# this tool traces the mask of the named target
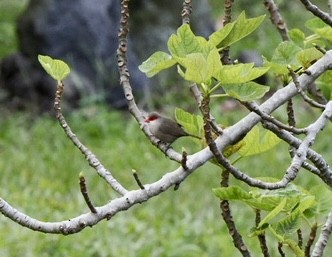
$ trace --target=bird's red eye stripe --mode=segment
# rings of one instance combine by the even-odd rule
[[[156,120],[158,117],[157,115],[152,115],[146,118],[148,119],[144,120],[148,122]]]

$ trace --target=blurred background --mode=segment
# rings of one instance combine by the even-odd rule
[[[63,103],[67,120],[76,134],[99,158],[115,177],[129,189],[138,189],[131,172],[137,170],[143,183],[151,183],[178,166],[150,145],[134,120],[128,115],[122,93],[119,87],[115,54],[117,43],[119,1],[101,0],[97,4],[87,0],[59,1],[43,0],[0,0],[0,196],[15,207],[33,217],[45,221],[58,221],[68,219],[88,211],[79,190],[78,175],[82,170],[85,174],[91,199],[96,206],[101,205],[117,196],[96,174],[88,165],[81,154],[69,142],[52,114],[53,97],[56,84],[42,71],[37,62],[37,54],[45,54],[68,61],[72,69],[72,74],[66,81],[65,97]],[[220,169],[211,163],[198,170],[181,185],[178,191],[169,190],[161,195],[97,225],[70,236],[48,235],[28,230],[0,215],[0,256],[192,256],[238,256],[220,215],[219,202],[210,189],[219,186]],[[175,107],[199,113],[187,87],[173,69],[149,80],[136,67],[157,50],[167,50],[167,40],[180,24],[181,1],[135,0],[131,2],[131,23],[128,54],[132,85],[140,106],[148,111],[156,109],[172,116]],[[231,56],[235,59],[245,51],[253,51],[270,59],[280,39],[276,29],[270,24],[269,15],[261,2],[240,0],[235,3],[234,18],[244,9],[249,17],[267,14],[264,24],[251,36],[236,44],[231,50]],[[289,159],[287,145],[281,143],[274,149],[255,158],[241,160],[237,166],[244,169],[250,167],[250,176],[269,176],[273,174],[279,179],[287,167]],[[207,37],[220,23],[223,12],[222,1],[212,0],[208,1],[194,1],[193,31],[197,34]],[[289,28],[299,28],[305,31],[304,22],[311,16],[298,1],[278,0],[278,4]],[[213,113],[224,126],[233,124],[247,114],[245,110],[229,102],[215,102],[212,106]],[[254,211],[240,204],[234,203],[234,212],[244,214],[234,217],[249,246],[259,253],[258,242],[248,237],[249,228],[254,225]],[[301,125],[306,125],[319,114],[304,106],[300,106],[296,111]],[[190,154],[200,149],[187,138],[182,138],[173,145],[177,151],[185,147]],[[304,187],[319,185],[320,181],[309,173],[295,181]],[[319,140],[314,148],[322,153],[328,153],[332,150],[328,140]],[[285,120],[285,109],[280,109],[274,115]],[[327,11],[327,0],[315,3]],[[332,129],[327,129],[320,137],[330,134]],[[278,86],[274,80],[269,80],[272,86]],[[324,156],[330,161],[332,157]]]

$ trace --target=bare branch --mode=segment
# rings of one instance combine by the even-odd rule
[[[64,85],[62,81],[60,81],[57,86],[55,97],[54,106],[56,118],[57,118],[60,125],[64,131],[67,136],[80,151],[84,155],[90,166],[96,170],[98,175],[104,179],[108,184],[110,184],[113,189],[121,195],[127,194],[127,191],[113,176],[110,171],[106,169],[92,152],[82,143],[80,141],[76,135],[72,131],[61,112],[61,99],[64,89]]]
[[[274,0],[264,0],[264,4],[267,9],[270,13],[270,18],[272,22],[276,27],[283,41],[288,41],[289,39],[288,34],[288,30],[286,24],[283,19],[276,4],[275,4]]]
[[[232,9],[234,1],[235,0],[225,0],[224,5],[224,10],[223,27],[232,21]],[[232,62],[229,53],[230,49],[231,48],[227,47],[223,49],[221,53],[221,60],[223,64],[231,64]]]
[[[295,134],[306,134],[307,132],[307,130],[305,129],[301,129],[290,126],[287,125],[279,121],[272,116],[260,111],[259,106],[254,102],[242,102],[249,110],[254,112],[261,116],[264,121],[268,121],[272,123],[281,129],[283,129]]]
[[[192,12],[192,5],[191,0],[183,0],[183,8],[181,13],[182,19],[182,23],[185,24],[189,24],[190,22],[190,16]]]
[[[270,257],[270,255],[266,240],[265,231],[263,234],[259,234],[258,236],[259,244],[260,242],[260,247],[262,251],[263,256],[266,257]],[[261,210],[257,209],[255,211],[255,223],[256,227],[258,226],[261,220]]]
[[[198,84],[194,84],[190,86],[190,89],[193,94],[195,99],[197,103],[199,108],[201,108],[201,103],[203,98],[202,94],[197,85]],[[215,118],[210,114],[210,118],[209,116],[210,124],[211,126],[214,131],[217,135],[222,135],[223,131],[223,130],[216,122]]]
[[[326,246],[329,238],[332,232],[332,210],[329,214],[325,224],[324,224],[322,228],[321,233],[315,245],[311,256],[314,257],[319,257],[323,256],[323,253]]]
[[[328,13],[324,12],[315,5],[313,4],[308,0],[300,0],[307,10],[311,12],[316,16],[318,17],[323,21],[330,26],[332,26],[332,19],[330,15]]]
[[[317,108],[324,109],[325,107],[325,105],[319,103],[312,99],[307,95],[306,95],[304,91],[300,88],[299,83],[297,79],[297,74],[290,68],[292,67],[288,67],[290,74],[295,85],[298,90],[298,91],[304,100],[306,102],[312,106]]]
[[[133,169],[132,172],[133,175],[135,180],[138,185],[140,189],[144,190],[145,188],[141,182],[137,173],[136,170]]]
[[[317,228],[317,223],[315,223],[311,228],[309,236],[307,243],[305,247],[305,257],[310,257],[310,250],[316,238],[317,229],[318,227]]]
[[[160,149],[162,152],[172,160],[174,160],[180,163],[182,158],[181,154],[175,151],[166,144],[162,144],[159,139],[152,135],[148,128],[145,124],[144,120],[145,118],[143,114],[136,104],[134,96],[132,92],[132,88],[130,84],[129,78],[130,76],[127,64],[127,49],[128,51],[127,42],[127,38],[129,30],[129,11],[128,6],[129,0],[121,0],[121,11],[120,26],[118,35],[119,41],[117,52],[118,66],[120,77],[120,85],[122,86],[124,93],[128,106],[130,112],[139,124],[144,133],[149,138],[153,145]]]
[[[84,177],[82,173],[79,176],[79,181],[81,192],[87,205],[92,213],[97,213],[97,212],[91,201],[87,191],[86,182]]]

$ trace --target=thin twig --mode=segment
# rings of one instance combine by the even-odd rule
[[[182,152],[182,156],[181,165],[182,167],[185,171],[188,170],[187,163],[186,165],[187,161],[187,157],[188,155],[186,151],[184,151]]]
[[[264,257],[270,257],[270,255],[269,250],[267,245],[265,233],[258,235],[258,239],[260,244],[261,250],[263,254]],[[261,220],[261,211],[258,209],[256,209],[255,212],[255,223],[256,227],[258,226]]]
[[[301,229],[299,229],[295,232],[297,232],[298,240],[298,245],[301,250],[303,246],[303,237]]]
[[[137,173],[136,170],[135,171],[133,168],[132,173],[136,182],[140,189],[144,190],[145,188],[141,182]]]
[[[79,178],[79,183],[81,192],[86,203],[92,213],[97,213],[97,211],[93,205],[87,191],[86,182],[84,177],[82,173],[80,173]]]
[[[251,111],[255,112],[256,113],[260,116],[261,116],[263,121],[268,121],[274,124],[280,128],[291,132],[291,133],[298,134],[306,134],[307,132],[307,130],[305,129],[301,129],[286,125],[275,118],[271,115],[265,113],[260,110],[258,105],[254,102],[240,102]]]
[[[223,27],[232,21],[232,9],[234,1],[235,0],[225,0],[224,5],[224,14],[223,23]],[[232,64],[232,61],[230,57],[230,49],[228,46],[221,51],[221,60],[223,64],[227,65]]]
[[[54,105],[55,113],[57,120],[67,136],[80,151],[84,155],[90,166],[96,170],[99,176],[103,178],[109,184],[110,184],[113,189],[121,195],[123,195],[128,192],[113,176],[110,171],[105,168],[97,158],[85,145],[81,143],[77,136],[73,133],[70,127],[66,121],[61,111],[61,99],[64,89],[64,85],[62,81],[59,81],[56,92],[55,97]]]
[[[311,228],[308,240],[305,247],[305,257],[310,257],[310,250],[316,238],[317,229],[318,229],[317,223],[315,223]]]
[[[299,84],[298,78],[295,72],[289,67],[288,68],[289,72],[296,87],[298,91],[304,100],[306,102],[310,105],[317,108],[321,109],[325,109],[325,105],[319,103],[314,100],[307,95],[305,93],[301,88]]]
[[[192,11],[192,5],[191,0],[183,0],[183,8],[181,13],[182,19],[182,23],[185,24],[189,24],[190,22],[190,18]]]
[[[281,257],[286,257],[286,256],[282,248],[283,248],[283,244],[280,242],[278,242],[278,251]]]

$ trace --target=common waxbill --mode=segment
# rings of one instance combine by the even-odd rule
[[[185,132],[181,125],[174,121],[174,120],[161,116],[159,113],[153,112],[148,115],[149,116],[145,119],[145,123],[147,123],[149,127],[150,131],[155,137],[159,139],[163,142],[170,144],[180,137],[187,136],[192,136],[198,138],[197,136],[189,134]]]

